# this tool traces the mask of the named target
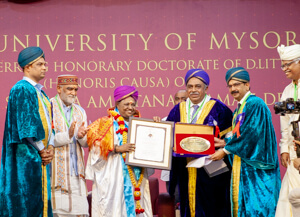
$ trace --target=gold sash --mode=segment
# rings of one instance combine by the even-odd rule
[[[197,172],[197,168],[189,167],[188,170],[188,190],[189,202],[191,217],[195,217],[196,196],[196,186]],[[203,124],[204,121],[207,116],[210,112],[214,105],[215,105],[216,101],[212,100],[211,100],[205,104],[201,113],[196,123],[197,124]],[[186,102],[181,102],[179,106],[180,110],[180,122],[185,123],[187,123]],[[189,157],[187,157],[187,163],[188,163],[195,158]]]
[[[45,102],[46,103],[49,114],[50,119],[51,117],[51,105],[47,98],[42,94],[41,93],[40,97],[38,95],[39,112],[42,123],[45,133],[45,137],[42,141],[44,145],[45,148],[47,148],[48,142],[49,132],[48,125],[46,115],[40,98],[41,97],[43,97]],[[42,165],[42,186],[43,204],[43,217],[47,217],[48,215],[48,203],[47,180],[47,171],[46,166]]]
[[[233,217],[237,217],[238,215],[238,205],[239,187],[240,178],[241,164],[241,159],[239,156],[235,155],[234,156],[232,168],[232,184],[231,188],[232,193],[233,213]],[[236,111],[235,115],[234,113],[233,121],[235,120],[237,115],[238,115],[238,111]],[[245,105],[245,102],[240,109],[242,111]],[[233,124],[232,122],[232,131],[235,126],[234,122]]]

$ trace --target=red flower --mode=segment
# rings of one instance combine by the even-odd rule
[[[140,214],[144,212],[144,209],[138,208],[140,209],[137,209],[135,210],[137,214]]]
[[[123,134],[124,130],[126,132],[128,132],[128,129],[127,128],[121,129],[120,129],[116,131],[117,135],[118,133]]]
[[[118,113],[115,117],[114,115],[114,119],[117,120],[120,116]]]
[[[124,121],[118,121],[118,124],[120,125],[124,124],[122,125],[125,125]]]

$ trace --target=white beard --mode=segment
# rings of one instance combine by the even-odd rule
[[[75,96],[71,95],[67,95],[63,93],[61,93],[61,97],[60,95],[62,101],[67,105],[69,105],[73,104],[75,100]]]

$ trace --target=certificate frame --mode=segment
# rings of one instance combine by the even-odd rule
[[[171,170],[171,164],[173,145],[173,136],[174,122],[165,121],[159,122],[155,122],[151,119],[147,119],[134,117],[130,117],[129,122],[129,126],[127,142],[135,144],[135,152],[127,152],[126,157],[125,164],[135,166],[167,170]],[[147,155],[142,156],[145,152],[147,150]],[[155,143],[156,140],[159,143]]]

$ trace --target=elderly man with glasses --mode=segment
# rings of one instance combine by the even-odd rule
[[[282,181],[282,186],[277,207],[276,214],[277,217],[282,216],[291,216],[291,204],[289,203],[288,196],[291,191],[296,188],[300,188],[300,177],[299,173],[298,168],[296,169],[293,164],[294,160],[297,159],[296,151],[294,149],[294,138],[291,133],[292,133],[292,128],[291,121],[294,121],[298,119],[298,114],[288,114],[280,117],[281,133],[282,137],[280,141],[281,157],[281,164],[288,169],[287,170],[284,177]],[[295,101],[299,99],[300,94],[299,93],[300,65],[300,44],[294,44],[296,45],[286,46],[282,45],[277,48],[282,64],[281,68],[285,73],[287,78],[293,81],[288,85],[287,85],[282,94],[281,101],[283,101],[289,98],[293,98]]]
[[[182,217],[227,217],[231,216],[230,209],[230,172],[228,171],[211,178],[204,168],[186,167],[193,158],[189,157],[172,157],[172,168],[170,172],[170,182],[169,193],[173,196],[177,185],[179,189],[180,205],[180,212]],[[202,69],[190,69],[186,74],[185,79],[186,89],[188,96],[187,100],[175,105],[168,115],[167,121],[214,126],[215,130],[215,135],[221,138],[225,138],[231,131],[232,112],[227,106],[220,101],[209,96],[207,93],[210,83],[209,74]],[[231,167],[227,157],[225,161],[229,167]],[[214,146],[217,149],[224,146]],[[159,121],[155,117],[154,121]]]

